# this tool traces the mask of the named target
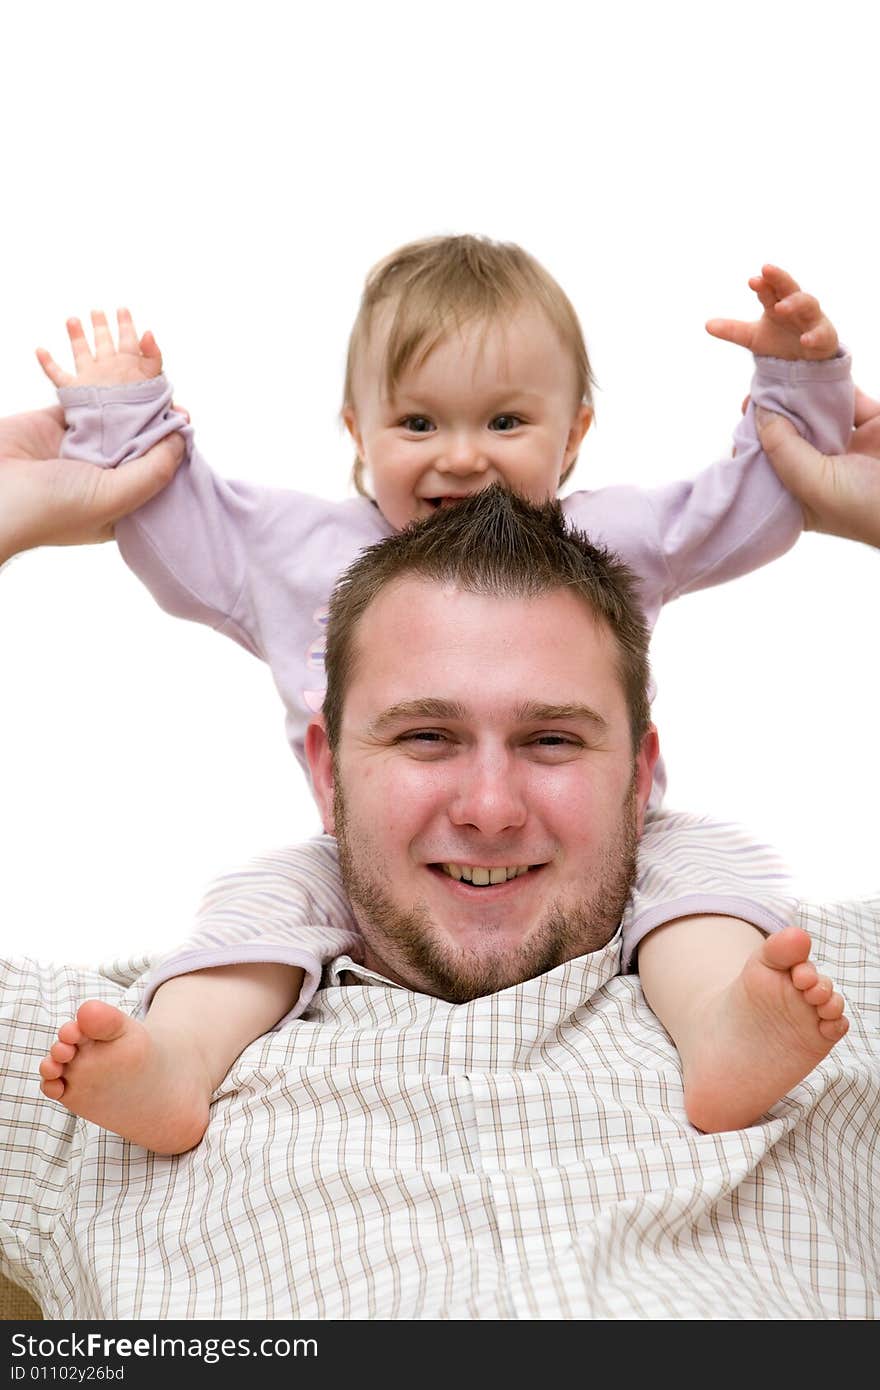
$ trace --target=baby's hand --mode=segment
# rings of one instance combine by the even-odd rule
[[[776,357],[791,360],[820,360],[833,357],[838,349],[838,334],[814,297],[802,291],[796,281],[784,270],[768,264],[763,267],[761,275],[753,277],[748,282],[764,309],[762,317],[754,323],[723,319],[710,319],[706,325],[707,331],[714,336],[747,348],[756,355]]]
[[[66,322],[76,371],[73,375],[64,371],[43,347],[36,350],[37,358],[44,372],[57,388],[83,386],[110,386],[140,382],[158,376],[162,370],[162,356],[152,333],[148,331],[139,340],[129,311],[123,307],[117,311],[118,329],[118,348],[114,343],[105,314],[100,311],[92,311],[91,315],[96,349],[93,355],[80,321],[74,317]]]

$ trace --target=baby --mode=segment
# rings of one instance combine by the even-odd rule
[[[360,496],[340,504],[214,477],[200,457],[188,421],[173,408],[158,346],[150,332],[139,338],[127,310],[118,312],[118,346],[102,313],[93,313],[94,354],[77,319],[68,322],[76,374],[66,374],[43,349],[37,355],[67,411],[66,454],[116,467],[176,429],[184,435],[188,457],[167,490],[115,528],[122,555],[167,610],[223,631],[269,664],[285,704],[289,740],[302,764],[305,729],[323,703],[323,630],[332,583],[363,547],[497,480],[539,503],[568,481],[593,415],[590,365],[577,315],[556,281],[521,248],[462,235],[403,246],[370,272],[349,345],[342,417],[357,447],[355,483]],[[623,924],[623,969],[637,963],[645,995],[681,1052],[687,1117],[704,1132],[750,1125],[816,1066],[847,1030],[842,999],[809,959],[810,937],[787,924],[792,905],[772,857],[729,826],[661,811],[663,773],[655,781],[640,852],[638,881]],[[218,886],[205,903],[196,935],[151,972],[142,1022],[98,1001],[85,1001],[40,1066],[44,1095],[147,1148],[170,1155],[193,1147],[205,1133],[212,1094],[247,1043],[307,1009],[325,962],[359,946],[338,874],[334,841],[325,835]],[[756,323],[709,322],[709,332],[750,349],[757,356],[750,403],[737,428],[734,452],[693,479],[648,491],[624,486],[571,494],[562,504],[571,522],[622,557],[637,572],[649,625],[669,599],[746,573],[788,550],[804,525],[800,507],[781,485],[761,452],[753,420],[757,405],[787,416],[826,454],[842,451],[851,432],[853,396],[848,361],[818,303],[781,270],[767,265],[750,284],[764,309]],[[452,866],[482,894],[495,886],[480,865]]]

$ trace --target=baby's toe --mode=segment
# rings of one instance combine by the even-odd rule
[[[821,1036],[830,1043],[836,1043],[845,1035],[849,1028],[849,1021],[845,1016],[837,1019],[829,1020],[819,1019],[818,1028]]]
[[[838,993],[832,991],[827,1001],[817,1007],[817,1013],[821,1019],[828,1021],[839,1019],[843,1014],[845,1006],[845,1002],[842,996]]]
[[[833,984],[830,978],[819,976],[816,982],[811,988],[804,991],[804,998],[807,1003],[813,1006],[819,1007],[827,1004],[833,995]]]
[[[805,960],[793,966],[791,972],[791,978],[795,987],[802,991],[807,991],[815,985],[819,978],[817,968],[812,960]]]

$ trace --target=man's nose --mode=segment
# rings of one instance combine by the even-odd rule
[[[464,476],[485,472],[490,464],[483,447],[484,441],[473,433],[464,431],[451,437],[437,464],[439,471],[458,476]]]
[[[505,831],[522,827],[527,818],[528,812],[522,781],[511,758],[500,753],[481,756],[475,756],[466,763],[456,761],[456,786],[449,804],[449,817],[454,825],[473,828],[485,835],[497,835]]]

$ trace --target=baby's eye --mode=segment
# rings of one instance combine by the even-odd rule
[[[495,428],[497,432],[508,432],[514,429],[523,423],[521,418],[511,414],[504,414],[495,417],[491,424],[491,428]]]
[[[432,422],[424,416],[413,415],[405,417],[400,422],[403,427],[414,433],[425,433],[430,432],[433,428]]]

